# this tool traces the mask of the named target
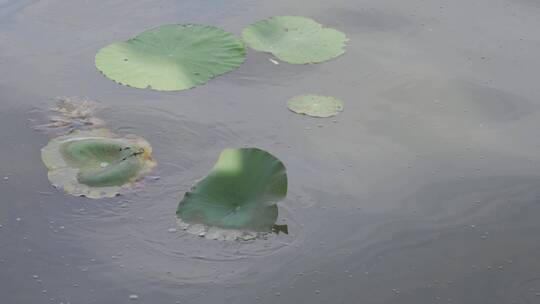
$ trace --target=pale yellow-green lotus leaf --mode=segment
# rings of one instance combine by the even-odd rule
[[[92,198],[113,197],[119,194],[122,190],[130,187],[133,183],[141,178],[156,165],[151,156],[152,150],[150,144],[142,138],[133,136],[121,138],[116,136],[106,129],[95,129],[88,131],[77,131],[51,140],[41,151],[42,160],[49,171],[48,178],[52,185],[58,188],[62,188],[65,192],[74,195]]]
[[[242,37],[245,43],[254,50],[271,53],[281,60],[290,63],[297,64],[320,63],[339,56],[345,53],[345,47],[348,40],[345,34],[335,29],[323,27],[322,25],[311,19],[297,16],[278,16],[256,22],[243,30]]]
[[[302,95],[294,97],[289,100],[287,105],[290,110],[296,113],[310,116],[315,117],[330,117],[336,115],[343,110],[343,102],[333,97],[328,96],[324,96],[313,94],[309,94],[307,95]]]

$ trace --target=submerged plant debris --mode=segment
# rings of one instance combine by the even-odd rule
[[[242,41],[233,34],[213,26],[192,24],[171,24],[161,26],[144,32],[129,40],[111,44],[103,48],[96,54],[95,65],[105,76],[120,84],[142,89],[147,88],[163,91],[173,91],[189,89],[202,84],[215,77],[238,68],[245,61],[245,49]]]
[[[271,53],[281,60],[290,63],[297,64],[320,63],[339,56],[345,53],[345,47],[348,40],[345,34],[337,30],[330,28],[326,28],[312,19],[296,16],[279,16],[259,21],[243,30],[242,37],[245,43],[254,50]]]
[[[48,114],[46,118],[47,122],[34,126],[34,129],[46,131],[54,131],[65,134],[75,130],[80,130],[105,127],[105,122],[101,119],[97,118],[95,115],[104,108],[100,103],[87,98],[71,96],[73,97],[59,97],[55,99],[55,103],[53,107],[47,110]]]
[[[54,187],[61,188],[67,193],[74,195],[92,198],[113,197],[120,194],[121,190],[128,188],[152,169],[156,165],[151,156],[152,150],[148,142],[142,138],[134,136],[128,136],[121,138],[116,136],[106,129],[95,129],[87,131],[75,131],[69,134],[52,139],[41,151],[42,160],[49,171],[48,176],[49,180]]]
[[[287,105],[290,110],[296,113],[310,116],[322,118],[334,116],[343,110],[343,102],[333,97],[328,96],[324,96],[313,94],[306,95],[302,95],[291,98],[288,102]]]
[[[241,149],[227,149],[223,150],[217,162],[209,174],[189,191],[180,202],[177,211],[177,215],[181,228],[195,234],[216,239],[246,239],[253,238],[260,232],[270,232],[274,229],[284,232],[287,230],[283,227],[274,227],[278,217],[278,208],[277,203],[286,197],[287,189],[287,177],[285,167],[281,161],[266,151],[255,148],[243,148]]]

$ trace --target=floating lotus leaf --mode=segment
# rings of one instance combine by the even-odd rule
[[[177,212],[178,218],[185,223],[245,231],[266,232],[271,231],[278,217],[278,208],[276,204],[286,197],[287,189],[287,179],[285,166],[279,160],[267,152],[256,148],[244,148],[242,149],[227,149],[223,150],[217,162],[207,177],[196,184],[191,191],[187,192],[179,204]]]
[[[205,83],[212,78],[233,70],[240,66],[245,61],[245,49],[242,42],[234,35],[216,27],[203,25],[186,24],[182,25],[165,25],[146,31],[127,41],[113,43],[103,48],[96,54],[95,63],[97,68],[107,77],[118,83],[137,88],[150,88],[155,90],[166,91],[185,90]]]
[[[89,131],[77,131],[70,134],[53,139],[42,149],[41,153],[43,162],[49,170],[48,177],[51,184],[58,188],[63,188],[65,192],[75,195],[84,196],[91,198],[112,197],[118,194],[122,188],[127,187],[148,172],[155,164],[151,157],[151,146],[143,139],[138,137],[124,138],[118,138],[105,129],[96,129]]]
[[[299,114],[303,114],[314,117],[330,117],[336,115],[343,110],[343,102],[333,97],[310,94],[308,95],[302,95],[291,98],[288,102],[288,108],[292,111]]]
[[[259,21],[243,30],[242,37],[245,43],[250,47],[258,51],[267,52],[271,53],[278,58],[286,62],[294,64],[302,64],[323,62],[342,55],[345,51],[345,45],[348,40],[345,34],[334,29],[329,28],[325,28],[320,24],[309,18],[294,16],[279,16]]]

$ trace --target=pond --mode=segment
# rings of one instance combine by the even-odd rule
[[[0,291],[2,303],[104,303],[236,303],[540,303],[540,141],[535,138],[540,126],[540,93],[538,89],[540,4],[531,0],[428,1],[366,0],[305,1],[293,0],[256,1],[252,0],[125,0],[103,1],[73,0],[0,0]],[[209,24],[239,35],[246,26],[270,16],[306,16],[348,35],[346,54],[325,63],[296,65],[276,60],[272,55],[248,49],[246,60],[239,68],[192,89],[176,92],[161,92],[118,85],[97,71],[93,60],[100,48],[163,24],[184,23]],[[146,181],[135,184],[135,191],[111,198],[95,199],[73,196],[51,186],[40,152],[53,135],[34,129],[61,95],[97,101],[104,107],[97,115],[114,134],[135,134],[149,141],[156,165]],[[222,241],[200,237],[179,229],[175,213],[184,193],[208,174],[223,149],[257,147],[277,157],[287,167],[288,194],[279,205],[278,225],[287,225],[288,234],[274,233],[248,240]],[[302,116],[287,110],[287,99],[304,94],[330,95],[343,101],[343,111],[330,119]]]

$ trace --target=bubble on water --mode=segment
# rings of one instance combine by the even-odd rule
[[[19,218],[18,216],[16,219],[17,222],[20,222],[21,220],[20,216]]]
[[[138,300],[139,298],[140,297],[136,294],[131,294],[130,296],[129,294],[129,299],[132,300]]]

